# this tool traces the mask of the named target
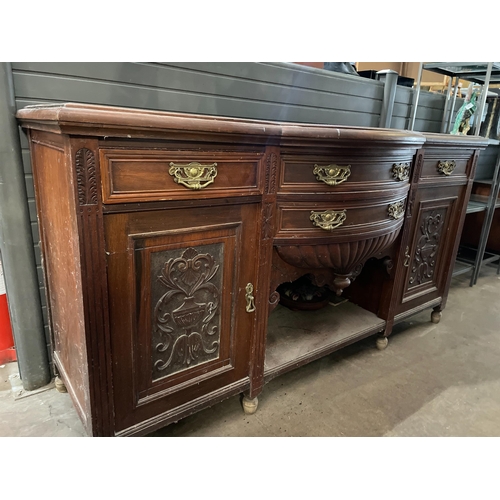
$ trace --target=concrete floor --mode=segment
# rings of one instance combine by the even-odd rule
[[[468,274],[453,279],[447,307],[439,324],[430,323],[430,311],[425,311],[396,326],[386,351],[375,350],[373,338],[367,339],[299,369],[277,378],[266,385],[259,399],[259,409],[255,415],[244,416],[237,396],[155,432],[151,436],[438,436],[500,436],[500,278],[493,267],[485,267],[475,287],[468,287]],[[53,388],[17,399],[8,382],[9,371],[15,371],[15,363],[0,368],[0,436],[85,436],[84,432],[68,395],[59,393]]]

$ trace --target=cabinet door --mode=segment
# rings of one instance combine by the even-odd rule
[[[465,187],[453,187],[441,188],[422,188],[418,190],[414,204],[414,210],[407,242],[402,244],[406,254],[406,268],[400,304],[399,313],[439,297],[443,295],[447,278],[454,260],[452,255],[457,234],[460,217],[459,210]]]
[[[218,207],[176,209],[105,215],[106,249],[108,268],[109,302],[115,412],[115,430],[120,431],[142,422],[146,426],[183,416],[210,400],[247,389],[249,385],[249,355],[255,313],[246,311],[246,285],[255,282],[257,255],[257,204]]]

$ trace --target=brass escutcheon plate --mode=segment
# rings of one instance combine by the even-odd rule
[[[330,231],[338,227],[343,224],[346,219],[346,210],[339,211],[331,210],[327,210],[323,212],[319,212],[311,211],[310,219],[313,223],[313,225],[318,227],[322,229]]]
[[[441,173],[448,176],[452,174],[456,166],[456,162],[453,160],[450,160],[446,161],[439,161],[437,165],[437,171]]]
[[[178,164],[170,162],[169,174],[173,177],[175,182],[193,190],[199,190],[204,188],[213,183],[217,174],[217,162],[209,165],[203,165],[198,162],[191,162],[187,164]]]
[[[410,163],[394,163],[392,169],[393,178],[399,181],[402,181],[409,180],[410,172]]]
[[[315,164],[313,169],[313,173],[318,181],[321,181],[325,183],[330,186],[334,186],[339,184],[347,180],[351,173],[351,165],[344,166],[334,165],[320,166]]]
[[[400,201],[393,204],[390,204],[388,208],[388,215],[392,218],[396,220],[397,220],[403,217],[405,212],[404,201]]]

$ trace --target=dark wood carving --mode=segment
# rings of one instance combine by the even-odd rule
[[[152,334],[153,350],[153,378],[163,377],[210,360],[217,359],[220,339],[220,313],[219,308],[222,278],[222,271],[217,261],[222,260],[222,245],[209,245],[216,248],[198,247],[198,251],[205,250],[217,251],[217,256],[208,253],[200,253],[192,247],[184,250],[180,256],[172,257],[165,262],[165,257],[173,253],[180,254],[181,250],[159,252],[153,256],[151,270],[152,278],[158,280],[162,287],[153,287],[153,330]],[[164,261],[161,273],[157,275],[157,265]],[[159,298],[155,296],[162,291],[164,292]]]
[[[416,192],[416,190],[413,190],[413,191],[410,195],[408,200],[406,212],[407,216],[410,217],[412,216],[413,209],[413,205],[415,200]]]
[[[306,269],[332,269],[336,277],[331,285],[339,295],[359,273],[364,262],[373,256],[390,246],[396,239],[399,234],[401,225],[396,230],[382,236],[348,243],[335,243],[323,245],[282,245],[275,247],[282,260],[295,267]]]
[[[290,265],[281,258],[275,247],[273,250],[271,280],[271,290],[274,290],[270,297],[270,301],[269,313],[278,305],[280,298],[280,294],[276,290],[281,283],[292,282],[303,276],[307,275],[314,285],[321,287],[325,285],[332,286],[335,276],[333,270],[325,268],[321,269],[311,269],[300,268]]]
[[[262,235],[264,240],[272,238],[274,231],[274,226],[273,222],[274,218],[274,203],[266,203],[263,208],[263,218]]]
[[[414,175],[413,178],[415,182],[421,175],[422,168],[424,155],[422,151],[420,151],[417,155],[417,160],[416,162]]]
[[[394,261],[389,257],[385,257],[382,261],[382,263],[388,275],[391,276],[393,271],[394,265]]]
[[[276,192],[276,185],[277,167],[278,159],[276,153],[271,153],[267,156],[266,175],[266,184],[265,188],[267,194],[272,194]]]
[[[77,184],[78,199],[81,206],[86,205],[96,205],[98,202],[97,188],[96,171],[96,165],[94,153],[90,150],[86,148],[81,148],[76,153],[75,159]]]
[[[440,210],[433,210],[427,216],[423,217],[419,227],[420,235],[417,244],[411,270],[411,274],[409,280],[409,284],[421,284],[431,280],[435,271],[436,259],[441,239],[445,214],[445,209]]]

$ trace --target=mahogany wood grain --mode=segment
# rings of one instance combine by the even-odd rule
[[[404,234],[401,249],[405,251],[405,271],[399,275],[401,284],[395,314],[400,319],[407,316],[406,312],[420,307],[424,304],[437,301],[441,309],[445,307],[454,264],[465,216],[467,203],[470,194],[478,153],[473,151],[464,144],[461,148],[456,139],[445,144],[426,143],[423,149],[422,173],[416,172],[419,180],[414,179],[415,184],[412,188],[412,214],[406,221],[408,229]],[[434,175],[434,170],[425,172],[429,165],[435,165],[436,159],[444,156],[455,161],[463,173],[454,178],[455,170],[451,176]],[[425,181],[425,175],[434,179]]]
[[[279,173],[280,157],[280,151],[278,147],[268,146],[266,150],[264,177],[264,192],[261,203],[260,226],[260,239],[259,252],[256,256],[259,263],[256,284],[256,288],[259,292],[256,297],[255,330],[253,337],[252,351],[253,355],[250,365],[251,381],[250,389],[246,395],[252,400],[259,395],[263,387],[264,381],[264,363],[266,351],[266,344],[268,317],[268,313],[272,304],[276,305],[279,299],[279,295],[269,282],[272,274],[273,248],[277,214],[276,205],[277,177]]]
[[[330,155],[319,156],[293,155],[282,155],[283,162],[280,179],[279,188],[280,193],[292,192],[342,193],[353,191],[371,191],[375,189],[390,189],[408,183],[408,179],[404,180],[399,180],[394,177],[393,169],[394,165],[407,164],[409,174],[412,160],[412,151],[404,151],[399,155],[388,158],[381,157],[373,154],[373,150],[368,149],[369,157],[361,156],[359,152],[368,153],[360,149],[354,150],[341,151],[341,155],[333,151]],[[342,167],[349,167],[349,174],[346,180],[337,185],[331,186],[321,180],[314,174],[314,169],[317,164],[320,168],[332,165]]]
[[[17,113],[22,125],[29,130],[55,361],[90,436],[141,435],[243,391],[251,400],[257,397],[268,379],[377,332],[389,335],[395,322],[428,307],[444,307],[477,155],[487,140],[392,130],[262,121],[73,104],[24,108]],[[268,357],[276,362],[266,373],[266,344],[279,345],[280,324],[268,339],[269,314],[279,302],[278,285],[307,274],[317,286],[327,285],[349,298],[354,317],[336,315],[331,337],[327,322],[299,355],[274,350]],[[217,177],[203,189],[191,189],[174,181],[169,172],[170,163],[217,163]],[[314,165],[352,165],[347,181],[332,187],[314,177]],[[311,211],[346,210],[344,225],[328,231],[312,225]],[[450,177],[438,173],[435,164],[438,159],[454,160],[458,164]],[[394,163],[409,163],[409,179],[397,180],[393,172]],[[403,201],[404,214],[394,220],[388,206]]]
[[[450,151],[450,148],[434,148],[427,151],[421,174],[421,178],[437,178],[452,179],[456,177],[462,177],[465,184],[467,180],[467,167],[474,150],[468,149],[464,151],[457,151],[456,146]],[[451,174],[447,176],[438,170],[438,166],[440,162],[445,162],[448,161],[453,161],[455,166]]]
[[[260,194],[263,190],[258,184],[259,174],[258,170],[262,153],[235,153],[179,151],[174,149],[170,151],[152,151],[121,149],[102,149],[100,152],[103,176],[103,203],[126,203],[153,200],[191,199],[197,195],[203,193],[203,198],[212,197],[220,197],[224,198],[245,195]],[[216,165],[217,173],[212,183],[195,193],[187,187],[175,181],[175,177],[169,173],[170,164],[187,165],[194,162],[204,165]]]
[[[89,387],[89,366],[82,294],[83,281],[76,208],[74,200],[75,180],[67,165],[66,142],[57,136],[53,136],[35,131],[31,133],[31,152],[33,167],[39,220],[41,229],[41,238],[46,285],[48,293],[54,362],[70,394],[87,432],[92,433],[90,388]]]
[[[356,241],[361,239],[373,237],[391,232],[401,225],[401,219],[394,219],[389,213],[389,207],[397,203],[403,203],[403,210],[406,202],[405,197],[398,197],[389,202],[365,203],[358,202],[357,206],[352,203],[342,203],[336,200],[330,202],[312,203],[297,202],[293,203],[278,203],[277,229],[275,239],[276,244],[289,244],[293,241],[298,243],[301,238],[329,239],[327,241]],[[311,219],[312,212],[323,212],[330,211],[345,212],[345,220],[342,225],[329,230],[316,226]]]
[[[453,244],[450,251],[449,264],[444,271],[445,276],[444,279],[445,283],[443,296],[440,306],[440,310],[444,309],[447,302],[451,280],[453,276],[453,271],[460,243],[460,236],[463,230],[467,211],[467,206],[472,190],[474,178],[479,158],[480,150],[475,150],[469,161],[467,168],[468,182],[462,193],[462,198],[458,200],[457,209],[458,214],[456,216],[458,221],[455,231],[455,236],[453,239]]]
[[[273,138],[283,144],[302,145],[302,140],[321,145],[327,144],[342,147],[356,147],[360,141],[371,143],[374,147],[421,146],[425,141],[421,134],[406,131],[383,129],[369,129],[357,127],[274,122],[223,117],[153,111],[73,103],[56,105],[45,105],[29,106],[18,111],[17,116],[26,127],[55,131],[60,133],[104,137],[117,137],[132,138],[132,129],[135,137],[168,139],[168,131],[179,137],[183,136],[200,141],[214,140],[228,142],[258,142],[269,145],[269,139]]]
[[[246,312],[245,289],[247,283],[254,282],[257,262],[253,258],[257,250],[257,204],[232,207],[224,211],[207,207],[202,211],[182,209],[169,211],[168,218],[160,211],[109,215],[105,219],[109,287],[112,291],[109,308],[113,358],[118,361],[113,364],[113,378],[121,382],[115,389],[115,429],[121,431],[161,413],[167,418],[169,411],[227,385],[249,379],[250,348],[255,314]],[[190,249],[198,254],[213,257],[219,279],[212,284],[214,291],[210,299],[218,310],[219,320],[212,340],[208,331],[205,335],[209,348],[216,340],[217,344],[216,354],[206,356],[206,361],[196,363],[198,354],[176,351],[175,344],[164,351],[174,356],[188,356],[172,373],[162,377],[163,361],[169,361],[153,345],[159,341],[152,338],[158,319],[152,312],[160,296],[169,289],[157,281],[170,259],[175,258],[187,263],[196,280],[197,265],[187,257],[186,252]],[[182,290],[192,281],[189,276],[181,274],[174,279],[179,280],[177,295],[183,297]],[[195,331],[186,327],[183,341],[191,341]],[[193,295],[199,304],[204,301],[202,293]],[[171,299],[164,298],[165,304]],[[190,322],[190,317],[182,321]]]

